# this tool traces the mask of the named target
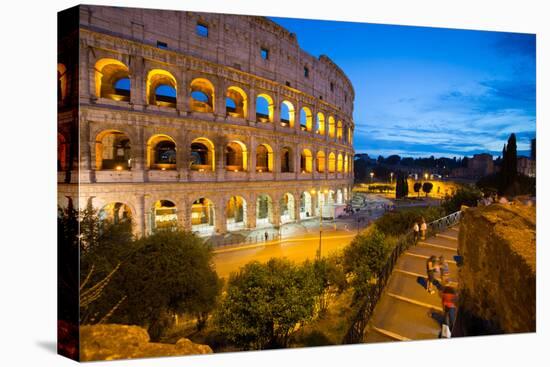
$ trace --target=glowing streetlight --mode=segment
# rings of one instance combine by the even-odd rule
[[[375,172],[370,172],[371,183],[373,181],[374,173]]]
[[[393,181],[393,178],[394,174],[392,171],[390,174],[390,183],[394,182]]]
[[[424,176],[424,177],[427,181],[428,177],[428,173],[425,173]]]

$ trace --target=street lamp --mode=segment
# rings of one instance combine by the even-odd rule
[[[390,183],[394,182],[393,181],[393,178],[394,174],[392,171],[390,174]]]
[[[370,172],[371,184],[373,182],[374,172]]]
[[[425,173],[424,176],[424,177],[427,181],[428,177],[428,173]]]

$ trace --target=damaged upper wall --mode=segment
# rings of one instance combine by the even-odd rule
[[[147,9],[80,5],[81,16],[80,27],[86,28],[156,46],[160,43],[161,47],[254,74],[304,92],[336,106],[351,119],[353,109],[354,91],[351,83],[343,71],[326,56],[314,57],[300,48],[295,35],[272,21],[264,17]],[[198,35],[197,25],[207,27],[202,29],[203,35]],[[267,60],[262,55],[262,49],[268,52]]]

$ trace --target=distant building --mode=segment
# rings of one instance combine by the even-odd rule
[[[486,153],[479,154],[475,154],[472,158],[468,159],[467,167],[461,167],[453,169],[450,176],[452,177],[471,178],[480,178],[494,173],[495,169],[493,161],[493,155]]]
[[[535,161],[527,157],[521,156],[517,158],[517,172],[529,177],[535,177],[536,175],[536,165]]]

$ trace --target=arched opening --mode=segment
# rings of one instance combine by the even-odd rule
[[[257,147],[256,154],[256,172],[262,173],[263,172],[273,172],[273,151],[271,147],[267,144],[262,144]]]
[[[312,154],[310,150],[308,149],[304,149],[301,154],[300,165],[300,169],[302,173],[311,173],[312,171]]]
[[[349,128],[346,124],[344,127],[343,133],[343,137],[344,143],[348,143],[349,132]]]
[[[281,151],[281,172],[284,173],[294,172],[293,162],[292,149],[288,147],[283,147]]]
[[[215,157],[214,145],[209,139],[205,138],[198,138],[193,140],[191,144],[191,162],[190,164],[191,170],[200,171],[214,171],[215,169],[214,157]]]
[[[307,107],[302,107],[300,111],[300,129],[303,131],[312,131],[312,114],[311,110]]]
[[[266,194],[263,194],[258,196],[256,203],[256,227],[268,226],[273,223],[273,207],[272,200],[270,196]]]
[[[281,224],[287,223],[295,220],[295,200],[293,195],[289,193],[285,193],[281,199],[279,203],[280,207],[280,220]]]
[[[317,172],[322,173],[324,173],[326,168],[326,159],[325,152],[323,151],[318,151],[316,159],[317,161]]]
[[[64,102],[66,97],[67,97],[67,71],[65,65],[61,63],[58,63],[57,68],[58,90],[57,88],[58,96],[58,103],[61,103],[60,104]]]
[[[170,72],[160,69],[151,69],[147,75],[146,90],[146,98],[149,104],[153,105],[176,108],[177,90],[177,83],[175,77]]]
[[[281,126],[292,127],[290,128],[294,127],[295,117],[295,110],[293,104],[290,102],[285,100],[281,104],[280,118]]]
[[[342,154],[339,153],[337,157],[337,172],[343,172],[343,158]]]
[[[258,122],[262,122],[266,123],[269,122],[273,122],[273,118],[274,108],[273,99],[269,95],[265,94],[259,94],[256,99],[256,118]]]
[[[352,137],[353,139],[353,133],[352,128],[349,128],[348,131],[348,143],[351,144],[353,143]]]
[[[342,139],[343,132],[343,128],[342,121],[338,121],[337,126],[337,139],[341,141]]]
[[[62,134],[58,133],[57,136],[57,170],[59,171],[63,171],[67,170],[67,158],[68,146],[65,138]]]
[[[324,135],[325,133],[325,118],[323,113],[319,112],[318,114],[317,112],[315,131],[315,133],[320,135]]]
[[[240,87],[232,86],[227,89],[226,98],[226,112],[227,116],[235,117],[240,118],[247,118],[247,108],[248,102],[246,93]]]
[[[177,229],[178,224],[177,219],[177,210],[176,206],[172,201],[166,200],[159,200],[154,203],[151,213],[151,227],[152,231],[174,230]]]
[[[344,173],[348,173],[349,166],[348,165],[348,156],[346,153],[344,156]]]
[[[204,78],[196,78],[191,82],[190,87],[191,92],[190,97],[190,107],[192,111],[199,112],[203,112],[210,113],[214,112],[214,108],[215,90],[213,84],[208,80]]]
[[[212,201],[207,198],[202,197],[193,202],[191,209],[191,228],[193,232],[198,232],[202,234],[209,234],[214,232],[215,214],[214,205]]]
[[[229,200],[227,204],[226,211],[226,216],[227,230],[229,231],[238,230],[246,228],[247,214],[246,202],[244,198],[240,196],[232,196]]]
[[[226,163],[226,170],[236,172],[243,171],[247,171],[247,151],[246,146],[244,143],[237,141],[233,141],[226,145],[225,149]]]
[[[313,216],[312,205],[312,198],[310,193],[306,191],[305,191],[301,193],[300,198],[300,217],[301,219],[305,219],[310,217]]]
[[[96,96],[99,98],[106,98],[118,101],[130,101],[130,87],[129,70],[127,66],[118,60],[108,58],[104,58],[97,61],[95,65],[95,82]]]
[[[109,130],[96,135],[96,150],[95,154],[97,170],[117,170],[119,171],[131,169],[131,148],[130,141],[127,135],[119,131]]]
[[[330,138],[334,138],[335,136],[335,120],[333,116],[330,116],[329,119],[329,136]]]
[[[148,165],[150,169],[163,170],[176,170],[176,145],[174,140],[170,137],[166,135],[155,135],[149,139],[148,146]]]
[[[123,203],[119,202],[114,202],[106,205],[98,212],[98,216],[100,223],[104,223],[117,224],[132,220],[132,212],[129,206]]]
[[[334,173],[336,169],[336,157],[334,153],[332,151],[329,155],[328,164],[328,169],[329,173]]]
[[[341,189],[338,189],[336,193],[336,203],[339,204],[343,204],[343,193]]]

